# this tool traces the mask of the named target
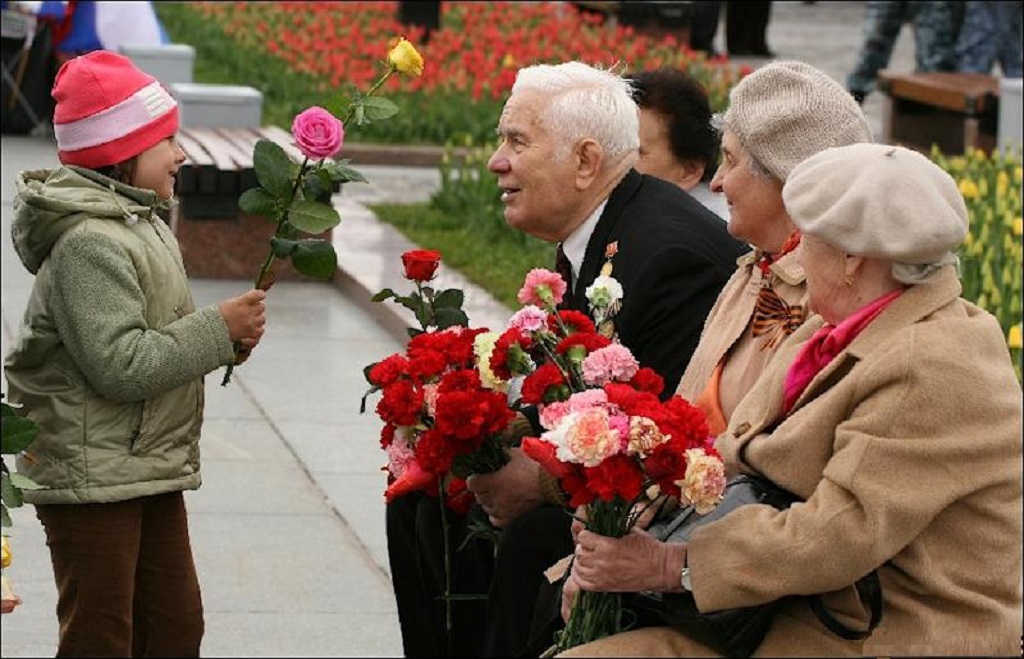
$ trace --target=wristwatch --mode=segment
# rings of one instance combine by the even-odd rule
[[[690,569],[686,563],[686,559],[684,557],[684,564],[680,572],[680,583],[684,592],[692,592],[690,573]]]

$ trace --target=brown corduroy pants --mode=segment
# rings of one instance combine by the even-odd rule
[[[35,509],[47,535],[58,595],[57,612],[60,628],[57,656],[98,657],[198,657],[204,626],[201,594],[190,545],[185,505],[181,491],[112,503],[37,505]]]

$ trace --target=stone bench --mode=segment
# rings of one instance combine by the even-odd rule
[[[962,154],[968,148],[978,148],[990,154],[996,143],[999,93],[999,80],[986,74],[952,73],[898,73],[884,69],[879,73],[878,88],[884,95],[882,142],[905,145],[928,154],[934,143],[946,155]]]
[[[179,202],[172,216],[171,226],[178,239],[189,276],[204,278],[231,279],[254,279],[268,249],[276,226],[267,218],[243,214],[238,207],[238,199],[242,192],[258,185],[252,162],[253,150],[258,139],[265,138],[279,144],[295,162],[302,162],[303,157],[294,145],[292,134],[275,126],[251,128],[223,127],[192,127],[182,126],[177,137],[187,159],[178,172],[177,195]],[[276,268],[277,279],[304,278],[287,262],[278,261]],[[316,237],[330,239],[329,231]]]
[[[183,82],[169,83],[169,91],[178,101],[182,127],[221,127],[254,128],[262,125],[262,92],[252,87],[237,85],[223,85]]]
[[[172,83],[192,83],[195,54],[194,48],[186,44],[162,44],[158,45],[142,44],[122,44],[120,48],[120,52],[131,59],[137,67],[153,76],[162,83],[165,87],[169,87]]]

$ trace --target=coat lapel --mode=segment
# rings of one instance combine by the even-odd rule
[[[587,312],[586,288],[590,286],[598,275],[605,260],[605,249],[609,242],[617,239],[621,229],[619,221],[628,203],[632,199],[642,182],[642,176],[632,168],[614,189],[588,242],[579,277],[573,292],[572,308]]]

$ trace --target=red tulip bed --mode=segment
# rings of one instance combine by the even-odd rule
[[[398,2],[193,2],[156,4],[173,40],[194,45],[197,52],[197,79],[206,70],[215,81],[257,85],[264,91],[265,118],[283,125],[297,112],[312,104],[328,106],[336,95],[366,89],[379,75],[390,40],[402,34],[416,45],[425,58],[424,74],[418,78],[392,77],[381,92],[396,102],[403,111],[388,121],[359,128],[359,140],[399,143],[485,143],[491,139],[500,109],[513,83],[517,69],[530,64],[579,60],[604,67],[616,66],[625,72],[667,66],[685,68],[705,85],[715,110],[725,106],[729,89],[748,71],[723,59],[710,60],[682,45],[671,35],[659,39],[578,11],[572,4],[560,2],[442,2],[441,26],[424,44],[422,28],[398,23]]]

